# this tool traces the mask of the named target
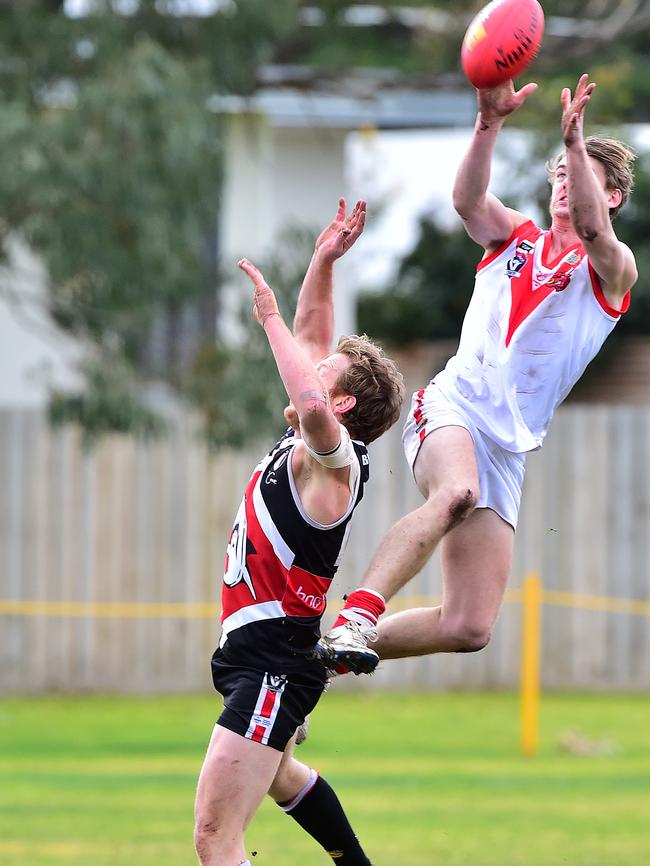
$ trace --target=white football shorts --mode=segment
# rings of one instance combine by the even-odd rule
[[[479,500],[476,508],[490,508],[514,528],[516,528],[525,471],[525,454],[506,451],[478,429],[469,417],[431,382],[427,387],[414,393],[402,437],[405,455],[412,472],[422,442],[434,430],[449,426],[460,426],[469,432],[474,443],[479,477]]]

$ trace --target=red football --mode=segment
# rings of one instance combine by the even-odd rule
[[[544,12],[538,0],[493,0],[478,13],[469,25],[462,44],[461,57],[463,71],[471,83],[478,89],[491,88],[520,74],[535,57],[540,47],[544,30]]]

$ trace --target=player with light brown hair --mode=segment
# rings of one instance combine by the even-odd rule
[[[563,152],[549,163],[551,227],[545,232],[524,214],[507,207],[488,190],[494,146],[505,118],[517,110],[538,86],[530,83],[516,92],[511,81],[478,93],[479,112],[470,145],[457,173],[453,201],[470,237],[483,248],[472,298],[466,313],[457,353],[434,379],[414,396],[404,432],[404,449],[425,504],[399,520],[383,540],[359,589],[349,595],[334,628],[319,641],[317,649],[323,662],[338,671],[372,672],[379,659],[443,652],[472,652],[486,647],[499,611],[509,575],[527,452],[541,447],[552,416],[629,306],[631,289],[638,276],[632,251],[617,238],[611,222],[633,189],[632,151],[618,140],[583,136],[583,117],[596,85],[584,74],[573,95],[567,87],[561,92]],[[440,542],[443,594],[440,606],[402,611],[376,624],[386,602],[424,566]]]
[[[621,199],[618,205],[609,208],[609,218],[613,221],[627,201],[634,187],[634,175],[632,166],[636,156],[630,147],[618,139],[596,136],[590,136],[584,139],[584,143],[587,156],[598,161],[603,167],[605,171],[605,189],[610,191],[619,190],[621,194]],[[566,151],[562,151],[546,163],[546,167],[549,183],[552,187],[559,164],[566,160]]]
[[[195,845],[202,866],[251,866],[244,848],[244,831],[266,793],[322,845],[339,866],[370,866],[334,791],[316,771],[293,758],[295,732],[318,702],[327,682],[327,671],[313,655],[328,590],[346,545],[352,516],[370,475],[367,446],[398,419],[403,396],[403,378],[392,361],[365,336],[343,337],[331,354],[333,327],[332,266],[355,242],[364,228],[366,204],[359,201],[348,217],[342,198],[336,217],[320,235],[298,299],[293,334],[281,316],[273,292],[258,269],[244,258],[239,264],[254,286],[254,316],[265,332],[290,401],[284,415],[291,428],[257,464],[247,485],[228,543],[222,589],[221,639],[212,659],[213,680],[225,703],[213,731],[198,784],[195,813]]]

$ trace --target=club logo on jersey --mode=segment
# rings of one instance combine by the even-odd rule
[[[224,582],[230,589],[243,581],[248,587],[254,599],[257,599],[251,576],[246,564],[248,556],[257,552],[247,535],[247,525],[245,509],[245,500],[242,500],[232,529],[227,547],[224,577]]]
[[[286,675],[273,675],[265,672],[265,686],[268,691],[275,693],[282,692],[286,686],[287,680]]]
[[[582,261],[584,254],[578,251],[571,251],[563,260],[554,273],[549,276],[545,273],[537,272],[533,275],[533,289],[534,291],[541,287],[548,288],[553,291],[560,292],[564,291],[570,283],[573,274]]]
[[[571,279],[571,272],[565,272],[552,275],[545,284],[556,292],[560,292],[565,290],[569,284]]]
[[[508,261],[506,265],[506,276],[509,278],[518,278],[527,262],[528,257],[534,249],[533,245],[523,239],[518,245],[513,256]]]
[[[276,485],[278,481],[276,473],[282,466],[289,456],[290,450],[289,448],[284,448],[269,464],[269,468],[265,474],[264,479],[264,483],[268,485],[272,484]]]

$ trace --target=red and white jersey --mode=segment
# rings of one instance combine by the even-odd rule
[[[346,546],[353,511],[362,498],[364,485],[369,476],[369,461],[364,444],[353,442],[357,462],[350,469],[350,501],[346,513],[333,525],[321,525],[311,519],[302,507],[291,469],[291,456],[297,440],[290,430],[255,468],[245,491],[228,543],[222,591],[222,631],[220,646],[227,655],[251,666],[273,672],[275,667],[289,673],[293,661],[300,668],[319,636],[319,623],[326,606],[326,596]]]
[[[458,351],[433,381],[449,399],[460,405],[479,429],[506,450],[521,453],[539,448],[546,434],[553,412],[570,391],[629,305],[629,292],[625,297],[621,310],[613,309],[606,300],[598,278],[580,243],[571,247],[555,260],[549,258],[551,235],[529,221],[519,226],[507,242],[478,264],[474,291],[464,319]]]

